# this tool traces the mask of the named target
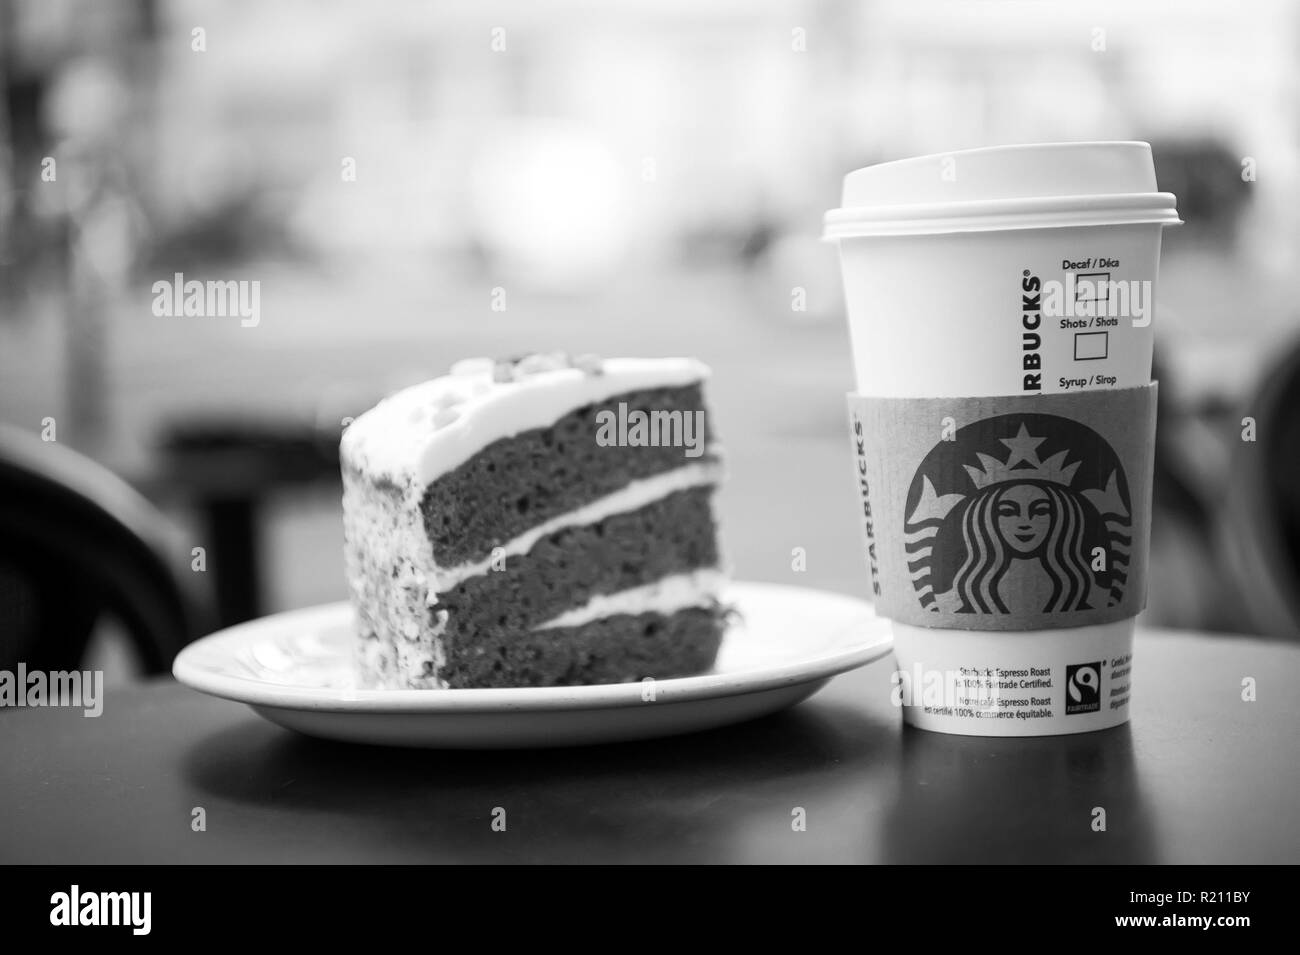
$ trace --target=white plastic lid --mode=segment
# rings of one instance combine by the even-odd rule
[[[829,240],[865,236],[900,235],[1141,223],[1180,225],[1174,194],[1158,192],[1150,146],[1143,142],[1090,142],[997,146],[887,162],[856,170],[845,176],[841,208],[826,212],[824,237]]]

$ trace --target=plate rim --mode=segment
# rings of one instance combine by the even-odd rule
[[[271,614],[211,633],[184,647],[173,662],[172,674],[178,682],[204,694],[253,706],[306,711],[363,714],[425,714],[512,713],[594,709],[642,704],[642,682],[596,684],[556,687],[511,687],[432,690],[424,689],[323,688],[268,683],[208,670],[191,662],[205,644],[245,640],[262,631],[281,627],[294,618],[298,627],[320,626],[354,610],[346,600]],[[864,642],[812,656],[728,672],[699,674],[654,681],[656,703],[671,704],[743,695],[835,676],[882,658],[891,650],[894,641],[887,620],[876,613],[871,602],[839,592],[786,584],[731,580],[726,590],[743,601],[745,593],[782,594],[798,599],[835,600],[854,606],[872,626]]]

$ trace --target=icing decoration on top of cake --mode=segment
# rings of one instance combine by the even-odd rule
[[[593,355],[570,357],[560,352],[530,354],[506,361],[478,358],[456,362],[449,374],[396,392],[353,421],[343,435],[340,452],[344,464],[374,476],[384,476],[416,493],[496,440],[549,425],[575,409],[630,392],[663,387],[680,387],[708,379],[709,368],[697,360],[686,358],[639,359],[625,358],[600,359]]]

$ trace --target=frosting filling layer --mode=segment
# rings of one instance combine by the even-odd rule
[[[617,615],[637,615],[647,613],[670,615],[688,608],[708,606],[715,602],[725,579],[723,572],[716,568],[704,568],[686,573],[670,575],[652,583],[609,594],[596,594],[584,604],[563,613],[537,626],[535,630],[578,627],[593,621]]]

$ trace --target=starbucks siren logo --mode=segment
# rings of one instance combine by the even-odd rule
[[[921,605],[930,611],[969,614],[1050,613],[1097,609],[1118,605],[1126,588],[1132,542],[1132,518],[1128,485],[1122,464],[1110,445],[1095,431],[1070,419],[1048,414],[1015,414],[990,417],[959,429],[952,440],[939,441],[923,460],[911,483],[906,506],[905,539],[909,573]]]

